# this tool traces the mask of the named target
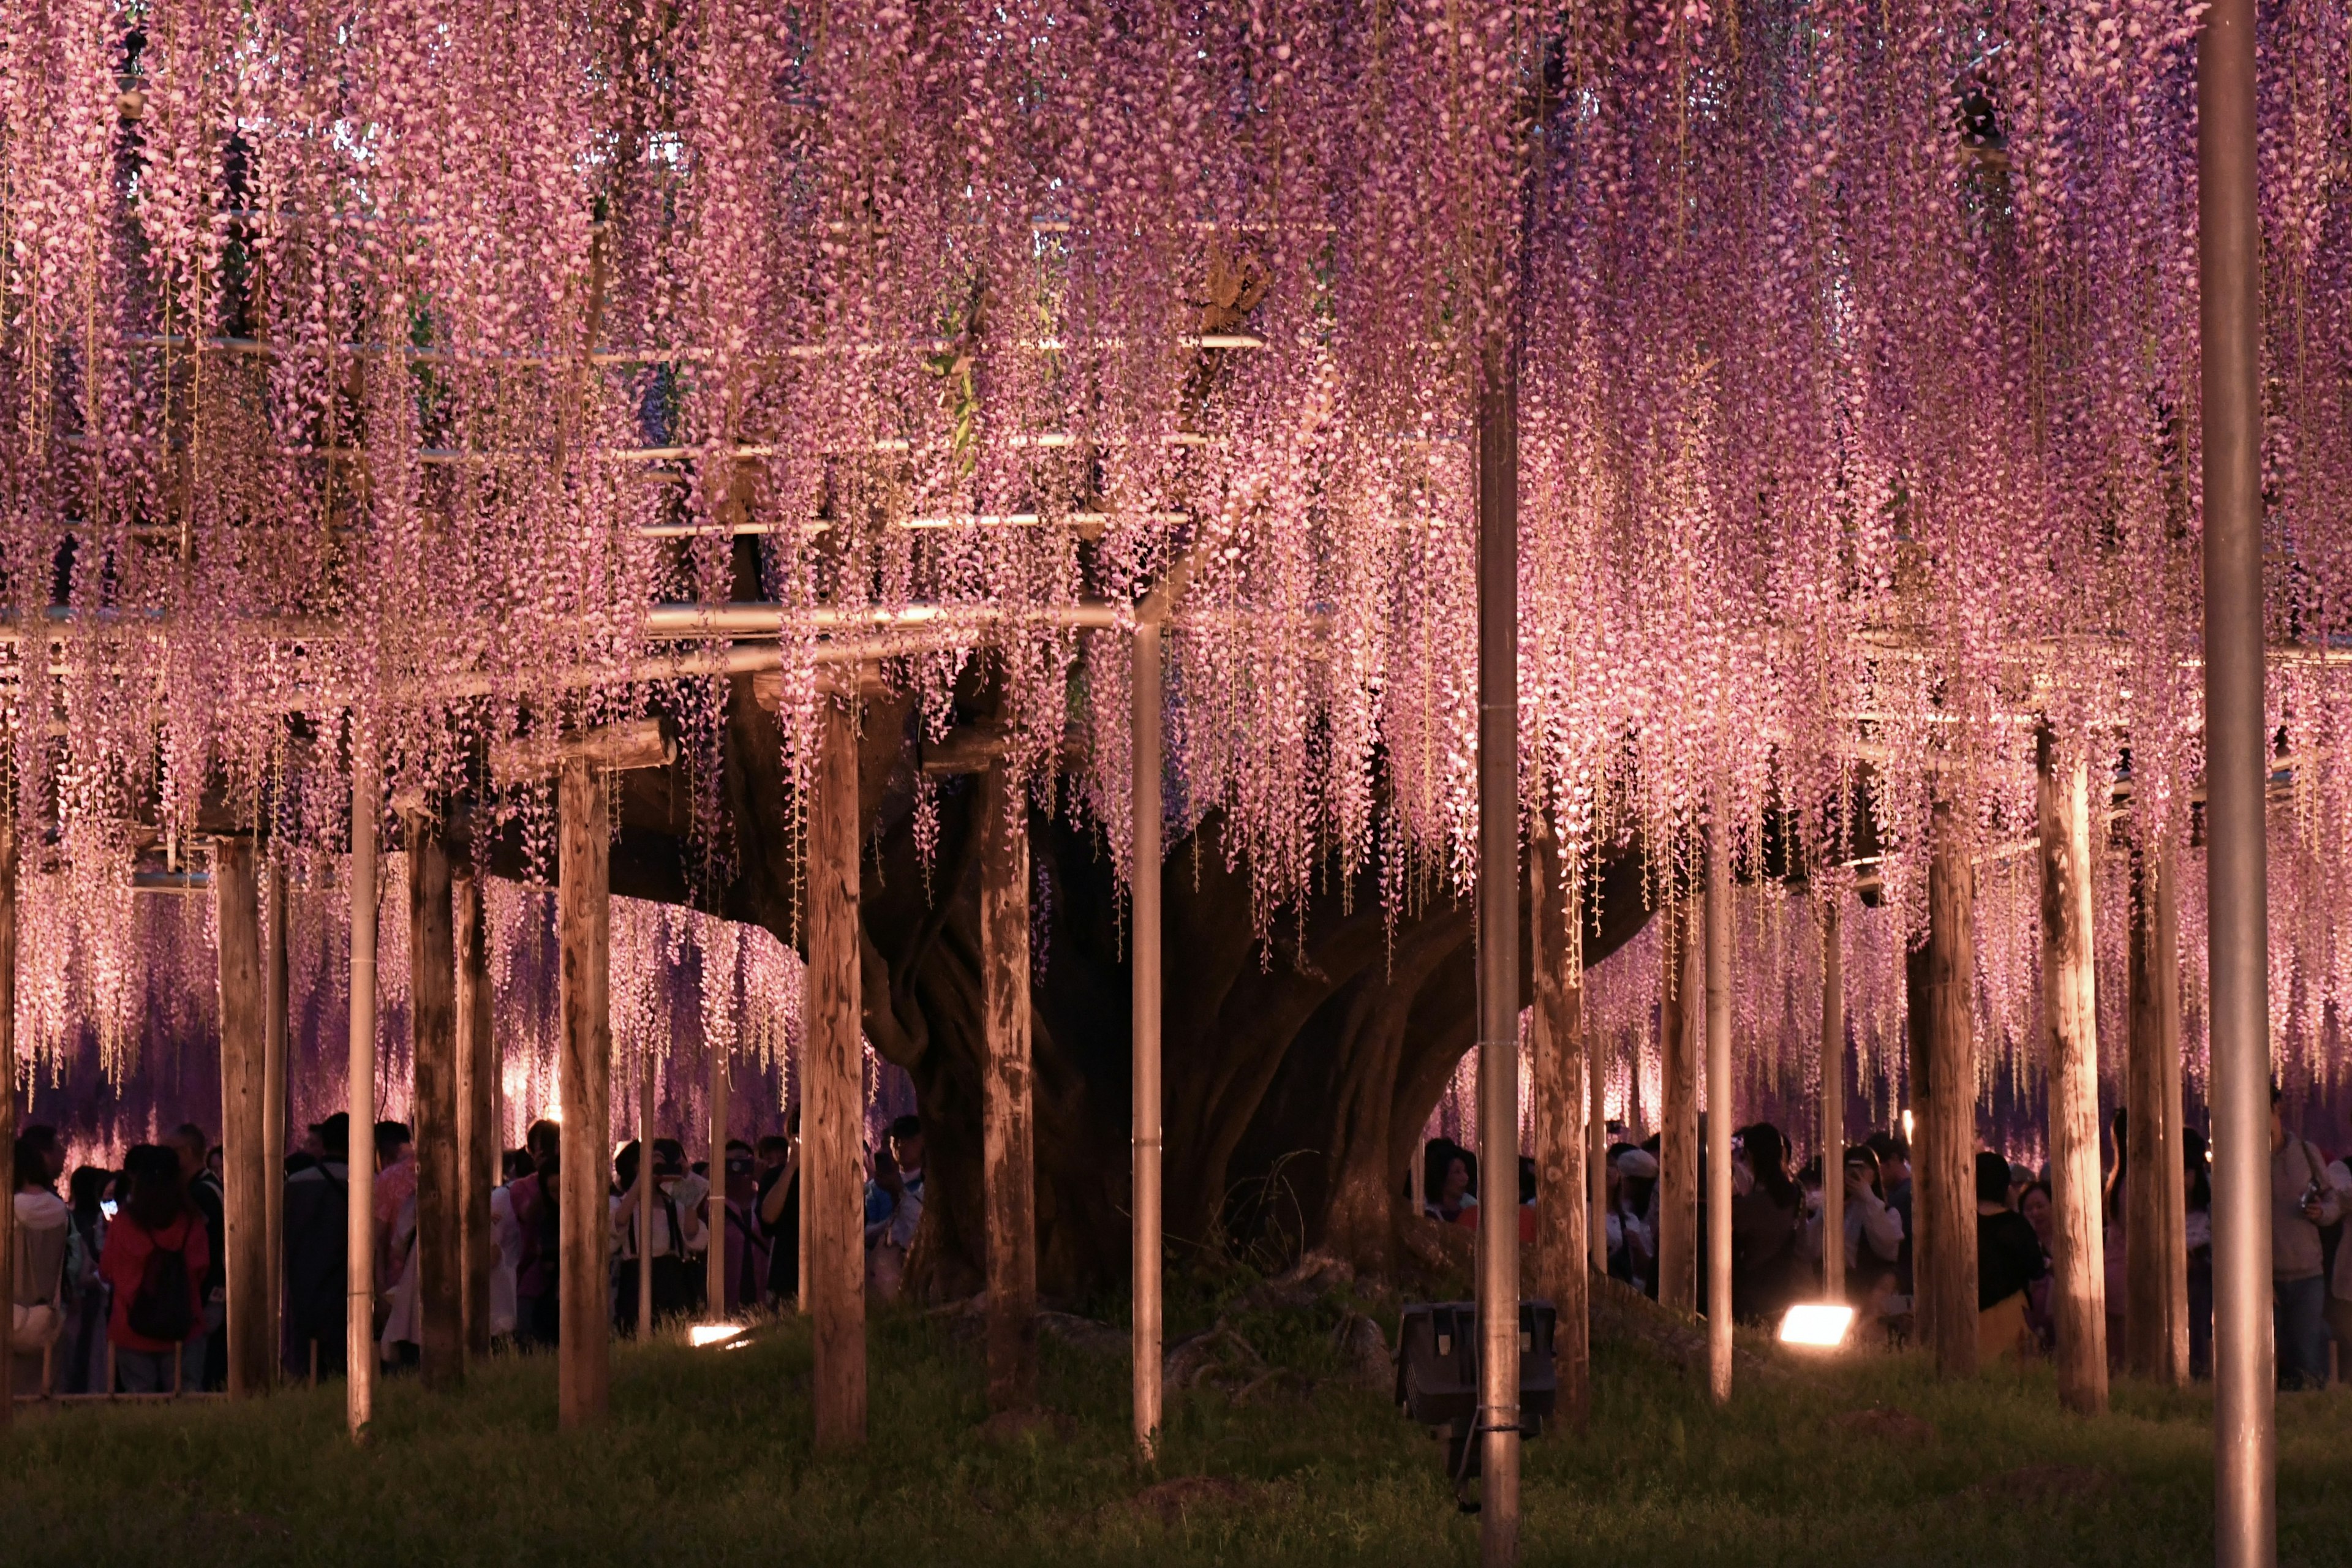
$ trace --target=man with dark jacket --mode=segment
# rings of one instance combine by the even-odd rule
[[[320,1150],[317,1157],[288,1176],[282,1215],[289,1370],[295,1378],[341,1375],[346,1369],[349,1117],[338,1112],[311,1129]]]
[[[201,1335],[184,1348],[183,1386],[215,1391],[225,1388],[226,1380],[225,1203],[223,1184],[208,1161],[213,1147],[205,1129],[193,1122],[181,1125],[171,1137],[189,1200],[206,1228],[210,1259],[201,1288],[204,1309]]]

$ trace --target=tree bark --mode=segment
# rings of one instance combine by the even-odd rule
[[[1947,801],[1932,807],[1926,989],[1928,1005],[1916,1100],[1915,1207],[1918,1236],[1915,1247],[1915,1309],[1921,1342],[1933,1346],[1939,1375],[1948,1378],[1972,1376],[1977,1369],[1977,1238],[1972,1166],[1976,1144],[1977,1078],[1973,1030],[1973,867]]]
[[[428,1389],[457,1389],[464,1381],[463,1261],[460,1214],[462,1146],[459,1124],[457,983],[448,852],[436,823],[421,813],[408,813],[404,825],[409,864],[409,942],[416,1185],[415,1244],[422,1381]]]
[[[863,1060],[860,1025],[860,953],[857,925],[860,873],[856,717],[850,698],[824,700],[806,826],[808,954],[804,983],[806,1074],[803,1093],[810,1241],[806,1288],[814,1322],[815,1436],[820,1448],[861,1446],[866,1436],[866,1391],[863,1229]]]
[[[2189,1382],[2189,1347],[2179,957],[2175,844],[2168,835],[2133,851],[2129,969],[2130,1027],[2126,1092],[2128,1144],[2126,1162],[2126,1364],[2132,1374],[2179,1388]]]
[[[1590,1408],[1590,1352],[1584,1154],[1587,1053],[1581,1015],[1580,920],[1570,909],[1577,890],[1568,884],[1559,847],[1538,813],[1529,860],[1533,985],[1531,1105],[1537,1175],[1536,1232],[1531,1294],[1552,1300],[1558,1317],[1554,1351],[1559,1412],[1576,1432],[1586,1430]]]
[[[2082,1415],[2102,1414],[2107,1404],[2106,1349],[2090,844],[2086,764],[2081,757],[2059,757],[2054,739],[2045,728],[2038,742],[2037,778],[2043,1006],[2053,1208],[2053,1286],[2058,1384],[2062,1404]]]
[[[558,896],[561,1030],[559,1068],[562,1105],[560,1253],[559,1422],[567,1430],[603,1422],[609,1411],[611,1325],[605,1306],[610,1279],[610,1227],[607,1210],[611,1058],[609,1000],[610,922],[608,809],[603,782],[584,757],[562,762],[558,784],[561,846]]]
[[[1697,1312],[1698,1143],[1696,1017],[1702,1009],[1695,1005],[1689,906],[1685,901],[1668,901],[1658,916],[1665,921],[1660,1015],[1662,1078],[1657,1236],[1658,1300],[1663,1307],[1687,1316]]]
[[[482,878],[469,868],[453,879],[455,937],[459,1218],[464,1344],[469,1357],[485,1358],[490,1351],[489,1287],[497,1257],[489,1199],[501,1178],[500,1057],[493,1028],[493,998]]]
[[[981,775],[982,896],[981,934],[987,1052],[983,1100],[983,1199],[988,1219],[986,1354],[988,1399],[994,1412],[1025,1408],[1034,1404],[1036,1282],[1030,1046],[1030,909],[1026,800],[1002,760]]]
[[[214,886],[217,908],[225,1215],[223,1247],[227,1300],[226,1332],[227,1391],[232,1398],[250,1397],[267,1389],[274,1350],[266,1300],[268,1279],[264,1127],[268,1019],[261,968],[260,912],[253,844],[248,838],[222,838],[215,845]]]

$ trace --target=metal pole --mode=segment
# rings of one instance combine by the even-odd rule
[[[273,857],[269,865],[263,927],[265,1026],[263,1080],[263,1146],[267,1338],[269,1349],[269,1381],[282,1382],[284,1343],[283,1231],[282,1215],[289,1112],[289,1054],[288,881],[285,862]]]
[[[709,1163],[710,1193],[707,1206],[707,1317],[715,1322],[728,1318],[726,1293],[729,1282],[727,1247],[729,1223],[727,1155],[730,1119],[730,1055],[732,1034],[723,1031],[711,1035],[709,1103],[710,1122]]]
[[[1517,580],[1517,552],[1516,369],[1506,343],[1498,334],[1485,347],[1478,392],[1479,879],[1477,901],[1478,1117],[1486,1201],[1479,1205],[1477,1291],[1480,1343],[1477,1439],[1481,1446],[1481,1568],[1507,1568],[1517,1562],[1519,1514],[1519,1261],[1517,1196],[1519,933]]]
[[[354,761],[352,815],[349,1068],[348,1094],[349,1119],[346,1339],[348,1431],[355,1441],[364,1440],[372,1416],[375,1370],[373,1332],[374,1263],[373,1199],[376,957],[377,829],[381,812],[380,785],[373,755],[364,752]]]
[[[2216,1562],[2224,1568],[2267,1568],[2275,1562],[2275,1362],[2271,1319],[2268,1101],[2264,672],[2259,379],[2261,333],[2254,0],[2214,0],[2199,45],[2200,241],[2208,910],[2215,1302],[2213,1363],[2216,1385]]]
[[[638,1064],[638,1159],[635,1187],[637,1204],[635,1220],[637,1338],[641,1345],[651,1342],[654,1307],[652,1268],[654,1247],[652,1217],[656,1198],[653,1144],[655,1116],[654,1065],[649,1043],[641,1047]]]
[[[0,794],[0,1166],[13,1173],[16,1134],[17,1055],[16,1042],[17,848],[12,800]],[[0,1431],[13,1423],[15,1209],[12,1193],[0,1203],[0,1305],[8,1309],[0,1312],[0,1367],[10,1380],[0,1391]],[[112,1389],[110,1352],[107,1388]]]
[[[1833,889],[1822,900],[1820,907],[1822,952],[1822,1020],[1820,1049],[1821,1097],[1821,1172],[1822,1196],[1822,1236],[1823,1300],[1843,1300],[1845,1293],[1843,1192],[1844,1102],[1843,1047],[1845,1032],[1843,966],[1842,894]]]
[[[1157,620],[1139,620],[1133,635],[1131,679],[1131,780],[1133,937],[1132,989],[1132,1303],[1134,1431],[1139,1456],[1147,1463],[1154,1458],[1162,1409],[1162,1194],[1160,838],[1162,812],[1161,626]]]
[[[1728,870],[1727,829],[1719,810],[1706,829],[1704,951],[1706,1115],[1707,1293],[1706,1310],[1711,1397],[1719,1405],[1730,1399],[1733,1364],[1732,1241],[1732,1105],[1729,973],[1731,883]]]
[[[1606,1162],[1607,1138],[1603,1075],[1599,1036],[1587,1033],[1585,1068],[1589,1098],[1587,1179],[1589,1209],[1588,1234],[1591,1267],[1596,1276],[1606,1278],[1608,1270]]]

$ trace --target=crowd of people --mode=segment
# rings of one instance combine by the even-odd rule
[[[131,1146],[118,1170],[68,1165],[66,1142],[49,1126],[24,1128],[14,1155],[16,1385],[20,1392],[165,1394],[220,1388],[226,1374],[222,1153],[199,1125],[185,1124],[161,1143]],[[644,1269],[656,1316],[730,1315],[796,1300],[802,1263],[800,1148],[790,1132],[729,1142],[717,1173],[670,1136],[653,1140],[649,1173],[635,1141],[619,1149],[605,1179],[612,1265],[602,1310],[622,1334],[635,1332]],[[1846,1294],[1862,1324],[1898,1339],[1908,1330],[1913,1289],[1913,1182],[1907,1141],[1884,1131],[1843,1152],[1843,1235],[1824,1240],[1821,1161],[1791,1170],[1789,1141],[1768,1121],[1734,1133],[1731,1212],[1734,1314],[1769,1325],[1790,1305],[1821,1295],[1824,1244],[1843,1249]],[[2341,1244],[2352,1205],[2352,1152],[2333,1160],[2287,1127],[2273,1092],[2271,1157],[2274,1317],[2281,1386],[2315,1388],[2352,1372],[2352,1248]],[[351,1127],[341,1112],[315,1124],[287,1162],[282,1214],[284,1370],[295,1378],[341,1375],[345,1366]],[[2047,1352],[2058,1332],[2051,1301],[2053,1213],[2047,1173],[1986,1150],[1976,1156],[1980,1343],[1987,1355]],[[494,1251],[488,1313],[492,1336],[520,1347],[555,1343],[561,1330],[559,1125],[540,1120],[504,1161],[490,1203]],[[392,1370],[417,1364],[422,1339],[417,1285],[416,1163],[409,1128],[389,1120],[373,1128],[375,1353]],[[923,1209],[925,1152],[920,1120],[902,1116],[871,1153],[865,1201],[868,1290],[878,1299],[897,1295]],[[1608,1146],[1604,1217],[1609,1275],[1654,1297],[1659,1292],[1660,1140]],[[2183,1134],[2192,1371],[2203,1376],[2211,1358],[2211,1202],[2206,1140],[2193,1129]],[[1477,1156],[1444,1138],[1424,1148],[1424,1215],[1438,1222],[1475,1226],[1480,1196]],[[2117,1112],[2104,1202],[2109,1352],[2120,1355],[2126,1229],[2124,1117]],[[1518,1168],[1519,1234],[1532,1237],[1538,1197],[1532,1160]],[[1702,1164],[1693,1257],[1704,1258],[1709,1217]],[[709,1247],[723,1247],[723,1300],[709,1301]],[[641,1247],[640,1205],[652,1211]]]
[[[192,1123],[160,1143],[131,1146],[118,1170],[83,1164],[67,1177],[68,1148],[55,1128],[33,1124],[21,1131],[14,1152],[16,1391],[22,1393],[165,1394],[218,1390],[226,1380],[222,1151]],[[655,1138],[649,1172],[636,1141],[619,1149],[606,1178],[612,1265],[602,1310],[622,1334],[637,1328],[640,1269],[649,1271],[656,1315],[667,1319],[709,1312],[709,1247],[724,1247],[723,1315],[795,1302],[801,1287],[800,1149],[790,1131],[729,1142],[716,1174],[673,1137]],[[352,1143],[349,1117],[339,1112],[313,1125],[286,1163],[282,1212],[283,1371],[295,1379],[341,1376],[346,1368]],[[518,1348],[556,1343],[563,1309],[558,1258],[562,1195],[560,1126],[543,1119],[529,1127],[523,1148],[506,1152],[490,1205],[493,1249],[488,1314],[492,1336]],[[374,1277],[378,1288],[371,1337],[382,1364],[394,1372],[418,1364],[421,1353],[417,1233],[417,1163],[409,1127],[388,1120],[373,1129]],[[898,1117],[872,1155],[865,1199],[868,1289],[885,1299],[897,1293],[922,1208],[925,1142],[919,1118]],[[650,1209],[650,1244],[640,1250],[639,1205]]]
[[[2277,1091],[2273,1092],[2271,1149],[2273,1302],[2281,1387],[2315,1389],[2352,1376],[2352,1247],[2341,1244],[2352,1209],[2352,1150],[2330,1162],[2315,1143],[2287,1130]],[[1733,1313],[1743,1322],[1773,1325],[1790,1304],[1819,1300],[1824,1285],[1822,1169],[1818,1158],[1792,1171],[1787,1138],[1769,1121],[1734,1132],[1731,1210]],[[1975,1157],[1980,1351],[1986,1356],[2047,1353],[2058,1333],[2052,1300],[2054,1210],[2048,1174],[1988,1149]],[[1913,1292],[1913,1184],[1910,1145],[1902,1132],[1885,1130],[1845,1150],[1840,1166],[1844,1291],[1863,1332],[1879,1331],[1899,1342],[1910,1330]],[[1603,1208],[1609,1275],[1654,1298],[1659,1294],[1660,1138],[1624,1142],[1621,1124],[1611,1122]],[[2212,1304],[2211,1194],[2207,1139],[2191,1128],[2183,1141],[2191,1373],[2210,1374]],[[1479,1204],[1478,1158],[1468,1149],[1440,1137],[1423,1148],[1423,1215],[1432,1221],[1475,1226]],[[2104,1268],[2110,1357],[2121,1357],[2126,1247],[2125,1113],[2116,1111],[2112,1129],[2116,1155],[2104,1185]],[[1533,1160],[1520,1160],[1519,1235],[1533,1237],[1537,1198]],[[1702,1136],[1693,1258],[1706,1258],[1708,1224]]]

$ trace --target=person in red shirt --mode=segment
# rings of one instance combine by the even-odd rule
[[[202,1341],[205,1331],[203,1287],[212,1258],[205,1227],[188,1199],[174,1151],[142,1144],[129,1152],[124,1168],[131,1182],[131,1199],[110,1228],[100,1265],[100,1275],[113,1289],[109,1336],[114,1355],[119,1393],[169,1393],[181,1387],[178,1363],[185,1343]]]

